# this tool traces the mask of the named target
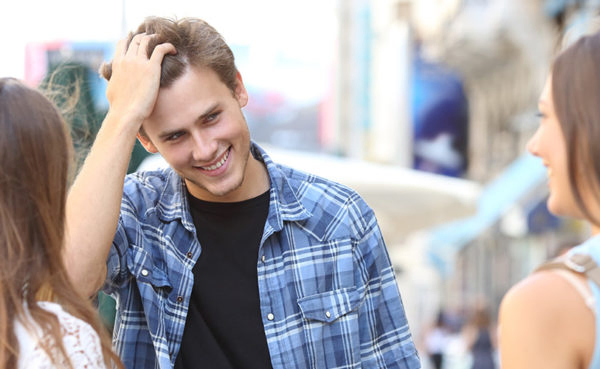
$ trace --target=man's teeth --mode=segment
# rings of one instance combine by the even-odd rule
[[[229,151],[227,151],[223,158],[218,162],[215,164],[208,167],[201,167],[202,169],[211,171],[219,168],[226,162],[229,154]]]

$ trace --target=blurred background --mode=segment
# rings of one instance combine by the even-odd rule
[[[429,353],[443,353],[445,368],[470,368],[473,356],[469,349],[472,327],[485,326],[494,334],[498,306],[506,291],[543,261],[561,253],[588,236],[589,229],[578,221],[556,218],[546,210],[546,172],[540,161],[525,152],[525,143],[537,126],[537,101],[552,58],[563,45],[594,28],[600,0],[242,0],[198,1],[106,0],[102,2],[67,0],[24,0],[1,4],[0,25],[3,47],[0,75],[18,77],[33,86],[47,86],[53,71],[52,87],[79,93],[78,105],[67,115],[78,150],[85,154],[108,108],[104,93],[106,85],[96,72],[101,63],[112,58],[115,43],[149,15],[203,18],[218,29],[232,48],[251,99],[244,111],[253,137],[278,161],[342,182],[356,189],[375,210],[388,246],[414,338],[421,353],[424,368],[433,368]],[[163,164],[136,145],[129,171]],[[110,327],[111,301],[101,295],[100,308]]]

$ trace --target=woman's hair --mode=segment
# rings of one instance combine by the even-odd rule
[[[600,224],[600,219],[595,219],[586,205],[580,191],[584,187],[591,189],[596,201],[600,204],[600,195],[598,191],[600,181],[600,33],[597,33],[583,37],[562,52],[555,60],[552,67],[552,98],[554,103],[555,111],[565,138],[567,153],[568,173],[575,200],[586,217],[595,224]]]
[[[15,322],[19,321],[31,331],[35,331],[34,325],[41,329],[41,340],[44,350],[55,363],[71,364],[62,343],[61,329],[57,317],[39,306],[36,301],[46,300],[60,304],[65,311],[91,325],[100,334],[105,364],[123,367],[110,347],[110,342],[91,302],[78,294],[69,279],[62,259],[65,228],[66,199],[72,155],[72,145],[65,123],[54,105],[39,92],[12,78],[0,78],[0,351],[0,368],[16,368],[18,363],[19,345],[15,335]]]
[[[471,320],[472,325],[479,328],[488,328],[492,322],[490,312],[488,308],[482,306],[480,307],[476,307],[472,313]]]
[[[214,71],[233,94],[237,86],[237,69],[235,65],[233,53],[221,35],[211,26],[203,20],[195,18],[185,18],[177,20],[159,17],[148,17],[129,38],[127,45],[128,46],[133,36],[140,33],[155,34],[155,38],[148,44],[147,52],[149,58],[157,44],[169,42],[177,49],[177,54],[168,54],[164,56],[162,64],[160,87],[168,87],[183,74],[188,66],[193,66],[199,68],[208,68]],[[110,80],[112,73],[111,64],[103,64],[100,69],[100,73],[105,79]]]

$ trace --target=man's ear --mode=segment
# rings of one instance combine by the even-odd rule
[[[238,70],[236,77],[236,82],[235,95],[240,105],[240,107],[244,107],[247,105],[248,101],[248,95],[241,76],[240,72]]]
[[[145,149],[150,153],[157,153],[158,151],[157,149],[152,142],[147,136],[147,135],[140,132],[137,133],[137,138]]]

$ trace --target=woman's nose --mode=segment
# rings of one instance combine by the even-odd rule
[[[539,133],[539,128],[534,134],[528,141],[526,145],[527,150],[533,155],[535,156],[539,156],[539,137],[538,139]]]

